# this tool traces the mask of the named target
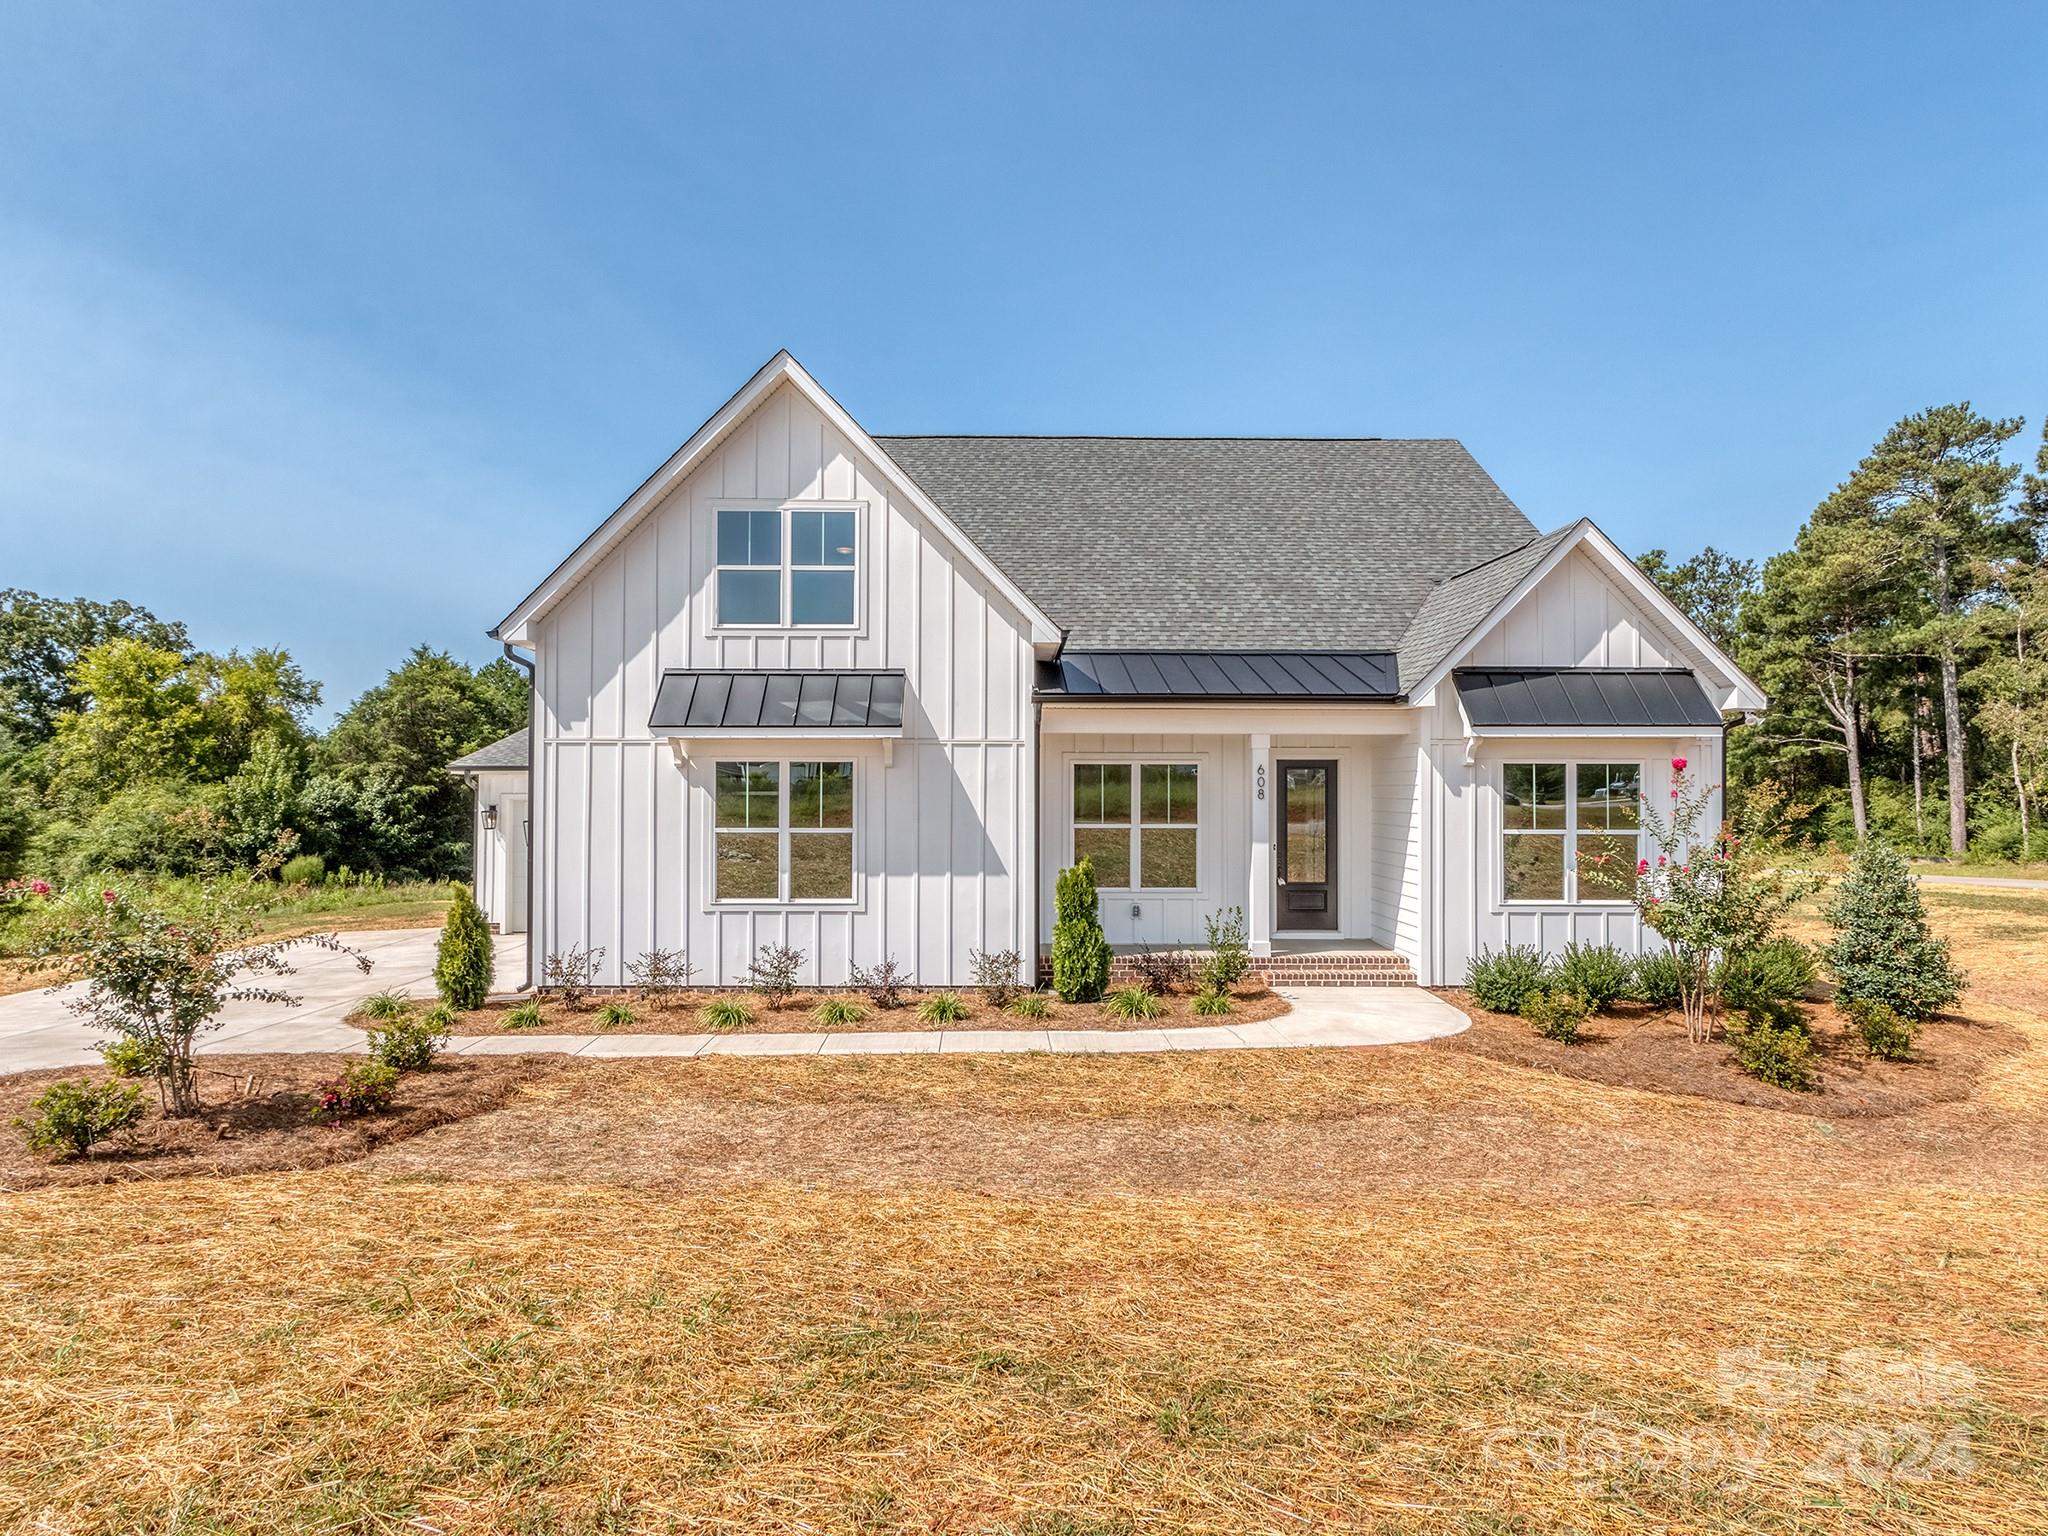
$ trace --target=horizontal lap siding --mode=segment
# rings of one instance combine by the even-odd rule
[[[761,945],[786,943],[807,953],[806,982],[838,983],[850,967],[892,956],[922,982],[965,980],[969,950],[1024,949],[1030,849],[1028,718],[1032,660],[1026,624],[796,390],[786,387],[770,398],[546,617],[539,630],[540,756],[536,837],[537,955],[573,944],[605,947],[600,984],[623,984],[626,964],[651,947],[684,948],[708,980],[738,980]],[[878,744],[787,743],[777,756],[848,756],[858,762],[856,908],[731,908],[709,902],[712,754],[679,768],[666,742],[650,738],[646,725],[661,671],[676,668],[903,668],[909,677],[905,732],[886,767]],[[709,629],[715,507],[722,499],[864,501],[861,625],[852,634],[724,634]]]

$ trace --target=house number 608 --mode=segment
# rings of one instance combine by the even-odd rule
[[[1256,798],[1262,802],[1266,797],[1266,788],[1267,772],[1264,765],[1260,765],[1256,772]]]

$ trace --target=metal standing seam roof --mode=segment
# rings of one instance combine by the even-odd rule
[[[447,765],[447,771],[453,773],[526,771],[529,766],[529,743],[528,728],[522,727],[515,732],[455,760]]]
[[[1723,719],[1690,669],[1517,668],[1461,668],[1452,672],[1467,718],[1475,729],[1502,728],[1612,729],[1617,728],[1719,728]]]
[[[900,731],[904,719],[905,673],[901,671],[794,671],[717,670],[664,672],[648,723],[655,734],[684,735],[697,730],[792,732],[848,730]]]
[[[1048,698],[1157,700],[1246,699],[1390,700],[1399,694],[1393,653],[1372,651],[1186,650],[1069,650],[1040,668],[1040,694]]]

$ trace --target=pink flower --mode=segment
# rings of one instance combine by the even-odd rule
[[[40,879],[29,881],[29,888],[34,895],[45,896],[51,894],[52,888],[48,882]]]
[[[1675,786],[1670,792],[1671,798],[1679,798],[1680,792]]]
[[[1666,856],[1660,854],[1656,863],[1660,869],[1665,867],[1667,863]]]
[[[1660,899],[1656,896],[1653,895],[1647,898],[1650,905],[1658,904]]]
[[[114,903],[117,899],[117,895],[115,891],[109,889],[102,892],[103,901],[107,903]]]
[[[1641,859],[1638,864],[1637,871],[1639,875],[1644,875],[1649,872],[1650,866],[1648,859]]]
[[[1671,765],[1674,772],[1683,773],[1686,769],[1688,760],[1682,757],[1671,759]]]

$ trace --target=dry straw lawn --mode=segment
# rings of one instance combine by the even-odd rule
[[[1153,1058],[635,1063],[552,1074],[503,1111],[428,1132],[352,1167],[0,1196],[0,1530],[86,1532],[1152,1532],[2018,1532],[2048,1529],[2048,1185],[2044,902],[2022,912],[1942,907],[1945,922],[1972,926],[1980,1002],[2024,1043],[1986,1066],[1973,1096],[1852,1122],[1618,1087],[1445,1049]]]

